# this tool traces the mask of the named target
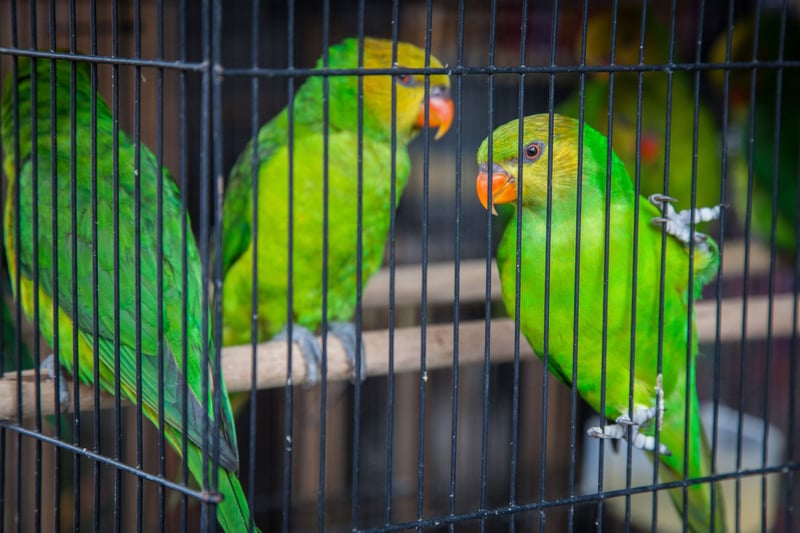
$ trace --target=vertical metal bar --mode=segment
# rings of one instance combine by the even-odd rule
[[[460,71],[454,80],[455,85],[453,94],[456,105],[456,115],[455,180],[454,209],[455,213],[454,224],[454,275],[453,332],[453,351],[451,401],[451,429],[450,436],[451,446],[449,492],[449,502],[448,511],[450,516],[455,515],[456,501],[458,422],[459,378],[459,358],[460,294],[461,271],[460,266],[461,254],[462,208],[461,204],[462,182],[462,168],[461,164],[462,156],[463,132],[461,126],[462,113],[463,77]],[[457,53],[456,68],[460,70],[463,66],[464,60],[464,32],[465,4],[464,0],[459,0],[458,5],[457,36]],[[455,533],[455,523],[450,523],[448,527],[450,533]]]
[[[579,394],[577,383],[579,352],[579,325],[578,318],[580,314],[580,290],[575,290],[573,306],[573,339],[571,396],[570,417],[571,422],[570,439],[569,496],[573,497],[575,493],[575,467],[577,460],[576,454],[578,430],[577,425],[577,411],[579,400]],[[582,197],[583,186],[582,181],[584,127],[585,109],[585,95],[586,75],[585,71],[581,71],[579,77],[578,139],[576,193],[575,269],[573,282],[576,289],[580,287],[580,268]],[[587,31],[589,18],[588,11],[589,0],[584,0],[582,12],[580,67],[585,69],[586,65]],[[574,531],[575,513],[575,505],[570,503],[568,511],[568,525],[569,531]]]
[[[684,478],[689,478],[689,445],[691,406],[691,399],[697,395],[696,384],[689,386],[692,382],[691,378],[695,371],[695,354],[693,349],[695,324],[694,275],[695,224],[693,218],[690,222],[689,243],[689,265],[688,288],[689,299],[686,328],[687,328],[686,375],[684,430]],[[698,180],[697,169],[699,137],[700,89],[700,69],[694,71],[694,93],[692,146],[691,193],[691,209],[708,206],[697,206],[697,190]],[[704,34],[703,29],[705,17],[705,1],[701,0],[698,5],[697,30],[695,64],[699,65],[702,61],[701,53]],[[711,519],[711,529],[715,531],[715,502],[714,498],[716,490],[714,483],[710,483],[711,503],[710,507]],[[688,523],[688,485],[684,485],[684,507],[683,512],[685,519]],[[700,431],[704,431],[703,423],[700,423]]]
[[[766,468],[768,464],[769,424],[769,415],[773,349],[773,326],[777,255],[777,247],[776,236],[777,230],[780,160],[781,138],[784,59],[787,20],[788,12],[787,1],[783,0],[781,12],[777,60],[778,64],[775,68],[775,102],[773,139],[772,180],[771,203],[770,240],[770,260],[767,320],[765,375],[763,406],[762,459],[762,468]],[[767,531],[767,513],[768,509],[767,492],[767,476],[762,474],[761,479],[761,525],[762,531]],[[790,396],[795,391],[790,390]]]
[[[492,219],[493,215],[490,209],[486,209],[486,255],[485,288],[486,299],[485,304],[485,332],[482,393],[483,397],[482,410],[480,484],[479,508],[486,508],[487,495],[486,491],[487,481],[488,420],[489,416],[489,373],[491,333],[491,318],[492,254]],[[494,81],[493,68],[495,64],[497,1],[492,0],[490,5],[488,64],[490,69],[487,79],[488,119],[488,168],[491,169],[493,164],[493,141],[492,137],[494,126]],[[480,531],[484,533],[486,527],[485,519],[481,518],[479,525]],[[491,198],[491,178],[486,185],[489,191],[487,198]]]
[[[136,404],[135,408],[136,428],[136,455],[137,465],[142,466],[143,460],[142,371],[142,344],[141,267],[141,142],[141,67],[137,65],[134,69],[133,92],[133,202],[134,280],[134,307],[135,327],[134,338],[136,359],[135,370],[135,386]],[[141,9],[140,0],[133,0],[133,11],[134,57],[141,60]],[[143,479],[136,476],[136,530],[141,533],[143,526]],[[157,307],[157,314],[161,314],[161,308]],[[146,179],[152,179],[151,175]]]
[[[722,374],[723,370],[721,355],[722,350],[721,331],[722,318],[721,305],[723,289],[723,275],[717,275],[715,283],[715,297],[716,301],[714,354],[713,403],[714,407],[711,431],[711,474],[717,473],[717,453],[719,449],[719,412]],[[734,1],[730,0],[728,4],[727,25],[723,78],[721,130],[723,132],[720,155],[721,159],[721,170],[720,193],[721,203],[727,203],[726,197],[728,168],[729,116],[730,74],[731,52],[734,22]],[[724,273],[725,247],[726,210],[721,210],[719,225],[719,271]],[[715,496],[714,491],[722,489],[712,484],[712,502]]]
[[[750,288],[749,280],[750,269],[751,228],[753,212],[753,204],[752,200],[754,179],[753,159],[754,153],[754,145],[757,67],[752,67],[750,74],[750,94],[748,120],[749,125],[746,132],[748,141],[747,153],[748,167],[746,209],[745,213],[744,230],[745,249],[742,288],[742,317],[740,345],[740,367],[738,421],[736,464],[737,471],[742,468],[743,456],[743,444],[744,400],[745,396],[744,391],[746,362],[747,356],[747,318],[749,304]],[[752,61],[757,61],[758,57],[759,28],[761,14],[760,5],[757,3],[753,17]],[[741,478],[736,476],[735,491],[735,530],[739,530],[741,526],[741,513],[742,495]]]
[[[427,297],[428,279],[427,274],[429,239],[429,197],[430,193],[429,182],[430,128],[423,128],[423,192],[421,242],[421,297],[420,320],[420,363],[419,396],[418,455],[417,480],[417,520],[422,519],[424,507],[425,438],[427,367],[427,353],[426,349],[427,329]],[[427,1],[426,8],[425,39],[425,56],[424,65],[427,69],[430,65],[431,45],[432,3]],[[427,73],[424,77],[424,99],[428,102],[430,91],[430,79]],[[430,107],[426,105],[424,109],[424,123],[429,124]]]
[[[260,109],[258,97],[259,89],[259,77],[254,75],[251,78],[251,143],[253,143],[251,165],[252,194],[251,231],[252,248],[254,252],[252,256],[251,331],[251,377],[249,406],[250,428],[248,452],[248,461],[252,473],[256,471],[257,421],[257,347],[259,339],[259,315],[258,274],[259,226],[258,222],[259,204],[259,182],[260,158],[257,147]],[[260,23],[260,0],[253,0],[251,7],[251,67],[256,70],[259,65]],[[248,476],[248,504],[251,510],[255,510],[255,475]],[[250,513],[249,531],[254,531],[254,513]],[[287,372],[291,372],[291,365],[287,365]],[[292,441],[284,438],[284,442]]]
[[[51,205],[51,226],[50,231],[53,236],[57,235],[58,227],[59,192],[58,185],[58,120],[56,66],[55,61],[50,61],[50,171]],[[56,398],[59,398],[59,392],[61,384],[60,359],[59,310],[59,257],[58,250],[60,243],[54,238],[51,246],[52,260],[52,303],[50,311],[52,315],[53,331],[52,353],[54,370],[53,385]],[[53,482],[53,514],[54,524],[60,524],[61,506],[60,498],[61,454],[60,449],[54,447]],[[51,0],[49,4],[49,43],[51,52],[56,50],[56,17],[55,0]],[[60,401],[56,401],[53,419],[55,437],[60,439],[62,431],[61,426],[61,408]]]
[[[120,230],[119,211],[120,201],[119,162],[119,90],[120,80],[118,63],[112,63],[112,72],[112,204],[113,274],[114,339],[113,343],[114,361],[114,398],[115,438],[114,459],[122,462],[123,430],[122,422],[120,330]],[[122,513],[122,473],[115,467],[114,472],[114,532],[119,533],[121,529]],[[112,5],[112,57],[119,58],[119,37],[118,33],[119,19],[119,0],[113,0]]]
[[[320,420],[318,490],[318,531],[324,531],[325,519],[325,497],[327,425],[327,387],[328,295],[328,284],[329,274],[328,270],[329,236],[329,193],[330,189],[329,178],[329,128],[330,124],[329,115],[329,79],[327,75],[322,79],[323,95],[323,109],[322,122],[323,144],[323,208],[321,273],[322,293],[321,314],[322,318],[321,335]],[[327,69],[329,65],[329,59],[328,48],[330,44],[330,0],[324,0],[323,4],[322,25],[322,44],[323,48],[322,61],[323,68]],[[288,291],[292,292],[294,286],[290,283]]]
[[[31,176],[32,183],[31,188],[31,225],[33,238],[32,249],[33,259],[32,279],[33,291],[33,320],[34,330],[39,332],[41,323],[39,297],[40,286],[39,255],[39,211],[38,207],[39,187],[39,156],[38,152],[39,118],[39,113],[45,114],[47,110],[40,110],[38,106],[38,60],[34,59],[31,63]],[[34,438],[34,506],[33,525],[34,531],[41,531],[42,450],[42,444],[40,440]],[[34,358],[36,382],[35,390],[36,398],[35,403],[34,426],[36,430],[41,431],[41,372],[39,368],[41,363],[41,354],[38,344],[34,345]],[[30,6],[31,22],[31,44],[34,49],[38,49],[37,8],[33,2]]]
[[[224,186],[222,116],[222,88],[224,67],[222,63],[222,23],[223,17],[222,0],[212,0],[211,53],[212,65],[209,73],[212,77],[212,97],[213,187],[213,239],[213,250],[222,251],[223,197]],[[212,394],[214,429],[212,437],[211,478],[211,489],[216,491],[219,481],[219,467],[221,450],[222,404],[222,389],[220,385],[223,379],[221,367],[223,275],[222,268],[222,253],[218,252],[214,255],[215,263],[213,268],[215,293],[214,304],[213,329],[210,333],[213,337],[213,353],[209,353],[209,359],[214,362],[209,371],[212,375],[214,385]],[[216,526],[216,519],[212,526],[212,531]],[[209,256],[209,269],[212,260]],[[211,510],[216,511],[215,504]],[[202,280],[209,279],[204,276]]]
[[[638,272],[639,228],[641,181],[641,149],[643,104],[642,100],[643,84],[643,72],[639,71],[637,75],[637,97],[635,156],[634,181],[634,204],[632,258],[631,316],[629,377],[628,388],[628,413],[633,413],[634,407],[637,312],[638,290]],[[640,65],[644,64],[644,54],[647,23],[647,3],[643,1],[640,22],[639,50],[638,61]],[[628,491],[632,485],[632,461],[634,449],[631,440],[627,438],[626,445],[626,478],[625,486]],[[625,522],[627,528],[631,522],[631,494],[626,491],[625,502]]]
[[[201,144],[202,148],[200,166],[200,216],[198,245],[200,250],[201,268],[201,280],[208,280],[209,262],[209,200],[208,196],[212,166],[211,154],[212,150],[212,98],[214,69],[212,53],[212,11],[211,0],[203,0],[201,7],[202,60],[205,68],[202,73],[201,106]],[[209,364],[210,358],[208,342],[203,342],[201,361],[201,403],[204,413],[201,422],[202,479],[198,481],[205,490],[214,490],[216,485],[209,475],[210,453],[212,449],[210,439],[210,422],[208,414],[210,385]],[[203,282],[201,304],[202,311],[201,330],[201,339],[208,339],[210,326],[208,285]],[[214,528],[216,505],[203,502],[202,507],[200,527],[203,531]]]
[[[158,472],[161,477],[166,477],[165,406],[165,386],[164,319],[164,253],[163,234],[164,222],[163,218],[164,166],[164,68],[159,68],[156,72],[156,160],[157,164],[156,177],[156,283],[157,314],[156,321],[157,338],[156,343],[158,398],[157,423],[158,437]],[[159,60],[164,60],[164,0],[157,0],[156,5],[156,55]],[[165,531],[166,505],[166,491],[160,483],[157,487],[158,493],[158,519],[157,528],[160,533]],[[185,189],[188,185],[181,182],[181,189]],[[182,293],[183,299],[187,299],[186,293]],[[185,13],[178,13],[181,18]]]
[[[293,302],[294,234],[294,112],[295,78],[291,75],[287,79],[287,151],[288,155],[287,170],[288,175],[287,238],[287,364],[287,385],[284,389],[285,410],[284,415],[285,425],[284,442],[292,442],[294,422],[293,417],[294,396],[292,371],[294,352],[294,344],[291,339],[293,334]],[[292,496],[292,474],[293,446],[284,446],[282,521],[284,533],[289,533],[290,527]],[[290,69],[294,67],[295,2],[289,2],[287,9],[287,65]],[[255,225],[253,248],[257,249],[255,240],[257,236]],[[253,217],[254,221],[258,219],[258,213],[254,210]],[[257,261],[254,261],[253,270],[257,271]],[[257,208],[257,200],[253,207]]]
[[[13,119],[15,140],[14,147],[14,172],[18,183],[12,192],[15,213],[17,214],[14,231],[14,253],[17,263],[16,274],[13,282],[15,286],[15,294],[20,296],[21,286],[21,275],[19,271],[19,265],[21,234],[21,194],[19,181],[21,169],[20,155],[20,123],[21,119],[19,111],[20,97],[18,90],[12,90]],[[18,366],[17,370],[19,382],[17,389],[17,423],[21,425],[23,418],[23,400],[20,375],[21,369],[21,359],[19,355],[21,350],[21,336],[18,336],[16,346]],[[22,494],[22,480],[21,469],[23,454],[22,437],[17,433],[16,446],[17,471],[16,480],[16,494]],[[18,47],[17,31],[16,2],[12,0],[11,6],[12,46]],[[20,76],[17,57],[12,56],[12,79],[15,87],[18,87]],[[22,499],[17,497],[16,521],[19,531],[22,526]],[[15,315],[16,324],[21,324],[22,316],[22,310],[19,296],[15,305]],[[34,345],[34,357],[38,346]],[[36,152],[32,144],[32,155]],[[36,64],[31,62],[30,69]],[[32,85],[34,78],[30,78]],[[35,369],[34,374],[39,377]]]
[[[14,143],[12,148],[14,159],[14,173],[17,183],[13,190],[9,191],[17,217],[14,221],[14,255],[17,263],[16,274],[12,280],[15,295],[19,295],[21,288],[21,278],[19,270],[20,242],[20,192],[19,179],[21,166],[20,161],[20,135],[19,94],[17,90],[11,91],[13,129],[14,133]],[[23,411],[21,368],[21,335],[17,335],[15,346],[17,365],[17,375],[18,381],[16,398],[17,402],[17,423],[21,425],[23,418]],[[18,48],[18,25],[16,0],[11,0],[10,5],[11,44],[13,48]],[[16,440],[16,494],[21,494],[22,437],[17,433]],[[18,87],[20,73],[19,72],[17,56],[12,56],[11,78],[14,87]],[[17,296],[14,308],[15,322],[19,327],[22,319],[21,299]],[[18,528],[21,515],[21,499],[17,497],[17,505],[16,514]],[[0,488],[0,494],[5,504],[5,483],[1,483]],[[5,447],[5,430],[3,430],[3,447]],[[5,505],[3,505],[2,518],[5,519]],[[2,461],[4,470],[6,461]]]
[[[58,229],[59,190],[58,185],[58,119],[57,92],[56,65],[55,61],[50,61],[50,169],[51,211],[51,235],[57,235]],[[59,392],[61,384],[60,360],[59,309],[59,256],[58,252],[60,243],[54,238],[51,245],[52,263],[52,302],[50,311],[52,318],[53,330],[52,353],[54,370],[53,385],[56,398],[59,398]],[[61,451],[57,447],[52,450],[54,455],[53,474],[53,514],[54,524],[60,524],[60,491]],[[49,4],[49,46],[51,52],[56,50],[56,17],[55,0],[51,0]],[[62,431],[61,426],[61,408],[60,401],[56,401],[53,419],[55,437],[60,439]]]
[[[91,79],[90,112],[90,134],[91,146],[90,150],[92,243],[92,297],[94,304],[92,310],[93,383],[93,396],[95,408],[93,415],[93,448],[96,453],[101,453],[101,416],[99,407],[101,396],[99,362],[99,269],[98,211],[99,201],[97,157],[97,100],[98,78],[97,64],[92,62],[89,66]],[[98,462],[92,462],[94,487],[93,504],[93,526],[95,531],[99,531],[101,526],[101,469]],[[90,25],[91,55],[96,56],[98,52],[97,33],[97,5],[96,0],[91,0],[90,13]]]
[[[77,115],[76,86],[77,64],[72,62],[70,72],[70,225],[72,234],[71,245],[71,290],[72,296],[71,314],[73,318],[72,331],[72,363],[73,373],[79,368],[78,319],[78,247],[77,230],[78,226],[77,215],[78,208],[77,201]],[[80,523],[81,497],[81,463],[79,454],[73,454],[73,477],[72,481],[73,501],[73,530],[78,530]],[[80,379],[73,379],[72,399],[73,403],[73,423],[72,427],[73,437],[72,442],[75,446],[80,444],[81,425],[80,390]],[[76,1],[70,0],[70,52],[74,54],[77,49],[77,24]]]
[[[611,239],[610,230],[611,186],[612,179],[614,114],[615,71],[609,72],[608,116],[607,129],[606,176],[604,202],[603,276],[601,358],[601,377],[599,411],[601,418],[605,416],[606,408],[606,400],[608,349],[608,313],[610,260],[609,251]],[[610,64],[614,66],[616,59],[617,18],[619,13],[619,0],[614,0],[612,9],[613,17],[610,40]],[[604,440],[599,441],[598,484],[597,491],[602,493],[605,452]],[[597,513],[598,529],[602,530],[604,501],[600,500],[597,505]]]
[[[179,88],[179,130],[178,134],[180,195],[181,213],[188,213],[188,171],[186,98],[187,78],[185,70],[178,70]],[[188,376],[188,333],[189,329],[188,312],[188,243],[191,230],[187,216],[181,216],[181,292],[184,296],[181,302],[181,376]],[[189,388],[185,386],[181,392],[181,434],[180,445],[182,458],[180,476],[181,482],[186,486],[189,482],[189,473],[187,455],[189,443],[188,436],[188,404]],[[178,57],[181,62],[187,62],[187,39],[186,20],[187,0],[179,0],[178,47]],[[189,497],[182,495],[180,505],[180,520],[183,532],[187,530]],[[199,213],[201,218],[207,213]]]
[[[671,108],[673,85],[673,72],[671,67],[674,62],[674,54],[676,30],[677,8],[677,1],[673,0],[671,8],[670,21],[668,62],[665,130],[665,158],[663,190],[669,192],[669,186],[671,135]],[[666,254],[668,237],[666,232],[662,232],[659,281],[658,327],[657,374],[662,374],[664,352],[664,339],[666,272]],[[652,527],[655,531],[658,521],[657,492],[653,492],[652,509]],[[658,483],[658,460],[653,460],[653,484]],[[660,430],[656,424],[655,433],[655,449],[659,450],[660,436]],[[683,519],[684,525],[686,521],[685,513]],[[687,507],[684,503],[684,512]]]
[[[396,283],[396,225],[397,217],[395,209],[390,209],[388,254],[389,282],[388,315],[388,357],[386,423],[386,476],[385,483],[384,524],[389,527],[392,518],[393,476],[394,472],[393,455],[394,445],[395,383],[394,367],[395,361],[395,331],[396,309],[395,293]],[[394,0],[392,4],[391,26],[392,54],[392,66],[397,64],[397,55],[399,16],[399,0]],[[391,88],[391,129],[390,138],[392,147],[397,145],[396,121],[397,117],[397,79],[393,76]],[[396,151],[391,149],[390,162],[391,181],[390,194],[390,206],[397,206],[397,168]]]
[[[357,183],[356,268],[355,274],[356,279],[355,338],[354,350],[355,364],[355,376],[353,400],[352,457],[351,520],[351,530],[356,531],[358,522],[360,455],[360,437],[361,431],[360,416],[361,410],[362,376],[366,369],[362,368],[360,355],[363,349],[361,333],[363,316],[362,306],[363,246],[363,141],[364,99],[363,76],[358,76],[357,81]],[[364,68],[364,44],[365,6],[364,0],[359,0],[357,11],[358,56],[357,65],[360,70]]]
[[[520,389],[520,304],[521,290],[515,292],[514,333],[513,343],[514,348],[512,392],[510,464],[509,481],[509,506],[516,506],[516,495],[517,473],[519,454],[519,417]],[[518,125],[518,138],[524,143],[524,111],[525,89],[525,72],[520,70],[518,85],[518,103],[517,107]],[[521,67],[526,64],[528,4],[527,0],[523,0],[521,16],[519,63]],[[521,287],[521,275],[522,253],[521,249],[522,235],[522,225],[520,221],[516,226],[516,253],[515,287]],[[518,194],[515,208],[521,222],[522,205],[522,193]],[[512,514],[509,521],[509,532],[516,532],[516,515]],[[522,158],[522,150],[518,150],[517,159],[517,168],[523,169]],[[520,170],[519,175],[520,182],[524,179],[524,172]],[[554,5],[554,10],[558,10],[558,0]],[[557,30],[554,26],[552,30],[555,34]],[[522,191],[521,182],[518,190]]]

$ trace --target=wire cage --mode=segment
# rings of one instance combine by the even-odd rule
[[[800,110],[793,98],[800,86],[800,5],[786,1],[406,1],[296,0],[291,2],[148,0],[0,0],[4,244],[0,395],[0,531],[245,531],[533,531],[705,531],[796,531],[796,431]],[[717,221],[684,221],[685,234],[649,219],[670,216],[670,201],[648,201],[653,192],[673,197],[676,210],[719,206]],[[545,129],[529,144],[527,123],[506,128],[512,142],[491,135],[502,124],[538,113]],[[503,206],[490,174],[515,178],[515,198]],[[233,500],[249,509],[243,522],[220,518]],[[620,209],[633,216],[630,234],[615,222]],[[239,480],[242,500],[226,492],[231,474]],[[688,501],[699,494],[707,499],[701,518]],[[569,137],[556,113],[578,120]],[[684,462],[667,472],[667,451]],[[567,208],[563,190],[578,191]],[[649,415],[640,421],[644,391]],[[317,367],[306,359],[319,348]],[[544,250],[537,263],[528,250]],[[594,426],[606,439],[586,434]]]

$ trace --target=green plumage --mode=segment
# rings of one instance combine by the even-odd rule
[[[203,408],[201,354],[206,346],[210,357],[209,376],[216,362],[212,340],[201,335],[202,304],[200,259],[192,233],[182,234],[184,216],[178,190],[167,170],[162,171],[163,249],[157,247],[158,164],[152,152],[120,131],[118,137],[118,193],[113,192],[113,116],[99,93],[96,98],[96,123],[92,118],[93,92],[88,64],[74,65],[75,147],[70,134],[72,64],[65,61],[32,60],[19,58],[17,85],[11,76],[6,82],[2,110],[2,131],[8,187],[4,230],[11,277],[21,276],[20,300],[28,318],[33,316],[34,268],[38,266],[39,329],[52,346],[55,322],[52,309],[57,265],[59,362],[88,385],[93,382],[95,356],[99,362],[100,388],[113,394],[115,377],[119,377],[122,396],[136,403],[136,361],[141,361],[143,413],[154,423],[158,424],[158,353],[163,350],[165,438],[181,454],[183,431],[188,437],[187,465],[197,480],[202,483],[203,420],[207,412],[210,434],[205,442],[213,443],[218,434],[220,445],[219,491],[225,498],[217,507],[217,516],[226,531],[242,531],[250,521],[245,497],[235,474],[238,464],[235,430],[224,382],[213,384],[221,390],[221,413],[215,414],[210,393],[207,411]],[[140,203],[138,229],[135,225],[137,174],[133,164],[136,149],[141,157],[138,172]],[[163,304],[157,293],[157,263],[163,268]],[[73,327],[78,337],[78,368],[73,368]],[[96,193],[97,241],[93,240],[92,204]],[[92,258],[97,256],[97,299],[95,303]],[[92,163],[91,131],[96,125],[96,162]],[[187,253],[186,289],[184,293],[182,250]],[[114,272],[114,241],[119,247],[119,271]],[[57,201],[57,230],[53,235],[53,196]],[[77,294],[72,293],[73,261],[76,265]],[[51,83],[55,90],[55,115],[51,115]],[[183,391],[188,393],[188,412],[183,410]],[[119,232],[114,234],[114,211],[118,214]],[[136,315],[138,281],[141,315]],[[77,227],[70,225],[73,211],[77,211]],[[34,234],[33,217],[38,216],[38,234]],[[75,180],[70,173],[74,148]],[[32,151],[31,138],[36,137],[36,154]],[[77,316],[72,315],[74,297],[77,303]],[[93,166],[98,180],[93,192]],[[183,326],[184,302],[186,306],[186,331]],[[72,256],[73,240],[77,246],[77,257]],[[141,343],[141,358],[136,351],[137,341]],[[56,145],[51,146],[51,133],[55,133]],[[114,292],[117,287],[119,300],[116,308]],[[34,254],[33,243],[38,243],[38,257]],[[56,168],[50,166],[54,149]],[[115,366],[117,342],[119,369]],[[99,329],[93,330],[95,313]],[[164,319],[159,333],[158,316]],[[183,374],[185,350],[187,373]],[[32,111],[36,112],[35,131]],[[138,249],[135,234],[139,232]]]
[[[573,348],[577,345],[577,387],[581,397],[599,412],[601,396],[602,346],[606,345],[605,417],[613,421],[629,409],[629,378],[633,372],[633,407],[649,407],[656,405],[659,306],[662,230],[650,222],[661,213],[641,197],[636,221],[634,188],[620,158],[612,157],[610,209],[610,240],[608,244],[608,306],[603,306],[607,139],[587,125],[584,130],[580,240],[580,272],[575,289],[578,122],[556,114],[552,139],[548,138],[548,115],[526,116],[523,144],[541,140],[541,154],[535,161],[523,157],[522,171],[518,171],[518,121],[499,126],[493,133],[493,161],[518,182],[522,179],[520,323],[523,334],[540,357],[544,355],[546,333],[548,368],[562,381],[571,386],[573,377]],[[693,279],[694,295],[689,291],[689,256],[685,245],[668,236],[665,260],[663,339],[663,381],[665,413],[659,440],[673,453],[662,457],[660,473],[664,481],[683,480],[685,461],[688,479],[710,475],[710,456],[699,418],[695,380],[694,357],[698,354],[696,326],[688,305],[715,274],[718,266],[717,245],[709,238],[707,250],[698,245],[695,250]],[[515,287],[517,213],[503,235],[497,254],[504,302],[511,316],[515,315]],[[691,531],[707,531],[710,526],[711,491],[708,483],[689,486],[688,520]],[[550,284],[545,286],[547,214],[547,182],[549,150],[553,156],[550,267]],[[719,488],[716,491],[716,530],[724,529],[724,512]],[[638,226],[638,247],[636,259],[636,304],[632,307],[634,279],[633,234]],[[632,314],[635,310],[635,366],[631,369]],[[485,140],[478,152],[478,163],[487,163],[487,144]],[[545,292],[549,290],[549,330],[545,331]],[[577,338],[573,338],[575,298],[579,300]],[[682,510],[682,491],[671,492],[678,509]],[[653,436],[653,423],[641,432]],[[683,432],[688,414],[688,433]]]
[[[638,147],[640,154],[640,191],[645,197],[659,192],[677,198],[676,209],[691,208],[693,168],[696,164],[696,207],[720,203],[721,161],[720,133],[713,114],[702,101],[698,101],[697,140],[696,160],[694,151],[695,109],[694,77],[683,71],[672,71],[671,97],[668,93],[669,77],[665,71],[644,72],[642,79],[641,110],[641,137],[637,145],[637,125],[639,94],[639,74],[635,72],[618,72],[614,74],[612,146],[634,180]],[[608,132],[610,77],[608,73],[595,73],[586,77],[584,91],[584,121],[607,136]],[[638,57],[641,33],[641,15],[635,7],[630,11],[622,9],[616,20],[617,36],[615,63],[619,65],[635,65],[640,62]],[[608,64],[610,60],[611,20],[608,13],[592,17],[588,22],[586,52],[587,64],[597,65]],[[650,16],[645,29],[645,64],[666,64],[669,60],[669,34]],[[581,94],[577,91],[555,108],[558,113],[578,118]],[[667,140],[669,144],[668,189],[664,188],[667,157]],[[667,109],[670,110],[670,130],[667,138]]]
[[[396,186],[396,201],[401,196],[411,170],[407,144],[420,130],[418,122],[424,100],[423,77],[409,76],[396,82],[396,99],[393,103],[391,76],[363,76],[363,123],[362,150],[359,154],[358,111],[358,78],[354,76],[327,77],[329,86],[328,130],[323,129],[323,77],[311,77],[300,87],[293,103],[292,159],[293,195],[289,194],[289,112],[288,107],[260,129],[257,140],[247,146],[231,172],[225,198],[223,261],[224,273],[224,344],[249,343],[252,316],[253,254],[258,254],[258,340],[269,340],[287,323],[289,208],[292,204],[293,239],[292,320],[313,332],[322,323],[323,263],[323,190],[326,177],[328,190],[327,320],[348,321],[356,306],[358,214],[358,158],[362,157],[362,284],[380,267],[392,211],[396,207],[391,198],[392,181]],[[364,39],[364,68],[389,68],[393,64],[391,40]],[[358,40],[347,39],[329,49],[329,68],[358,68]],[[407,43],[397,43],[397,64],[406,67],[424,67],[424,51]],[[253,149],[258,157],[258,245],[253,246]],[[450,83],[445,75],[430,76],[430,91],[445,95]],[[395,165],[392,169],[392,130],[396,132]],[[436,57],[430,57],[430,67],[442,67]],[[396,112],[392,123],[392,105]]]

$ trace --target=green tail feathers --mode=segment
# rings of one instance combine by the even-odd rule
[[[217,507],[217,521],[225,532],[239,532],[250,531],[251,521],[247,500],[241,485],[235,473],[230,472],[222,467],[218,467],[217,491],[224,497]],[[187,452],[187,460],[189,469],[200,484],[203,478],[203,455],[199,447],[190,442]],[[252,522],[253,531],[260,531]]]
[[[687,478],[693,479],[711,476],[711,450],[701,426],[697,396],[693,395],[690,408],[690,436],[687,450],[688,456]],[[672,456],[661,456],[661,466],[659,473],[664,483],[684,480],[684,453],[683,424],[684,410],[680,408],[680,414],[673,419],[680,424],[680,429],[676,429],[674,423],[670,425],[666,414],[664,426],[660,434],[661,440],[672,452]],[[711,531],[712,521],[712,483],[704,482],[688,486],[686,502],[688,508],[685,514],[689,531],[700,533]],[[727,532],[722,486],[718,483],[713,486],[713,530],[717,532]],[[679,487],[668,491],[680,517],[684,517],[684,490]]]

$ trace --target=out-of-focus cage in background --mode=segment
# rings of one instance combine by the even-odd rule
[[[715,188],[711,198],[745,207],[730,210],[711,232],[725,252],[718,282],[709,283],[697,308],[701,356],[697,359],[698,393],[720,424],[717,472],[724,478],[730,526],[746,531],[798,529],[795,435],[798,278],[796,248],[781,249],[757,228],[763,205],[746,201],[753,187],[736,187],[734,173],[747,175],[753,151],[779,146],[776,157],[794,167],[787,185],[779,181],[775,202],[797,193],[800,114],[793,98],[800,78],[800,6],[774,1],[647,2],[647,31],[640,59],[641,2],[410,1],[376,2],[298,0],[294,2],[223,1],[0,1],[0,78],[10,79],[15,56],[56,50],[96,64],[97,90],[112,106],[121,130],[137,133],[171,172],[184,194],[208,273],[212,271],[219,232],[221,183],[258,127],[276,115],[305,79],[325,48],[349,36],[393,37],[427,49],[444,63],[457,113],[450,132],[439,142],[424,134],[410,144],[412,168],[380,272],[369,281],[358,316],[365,340],[369,378],[354,386],[347,365],[331,359],[327,386],[286,388],[283,366],[237,418],[241,477],[256,524],[264,531],[355,530],[554,530],[620,529],[630,519],[635,530],[650,529],[653,489],[626,491],[626,446],[604,446],[605,464],[599,469],[597,443],[584,437],[583,427],[594,413],[570,389],[551,379],[543,395],[543,368],[522,338],[518,368],[514,363],[513,323],[505,315],[494,268],[486,262],[499,240],[502,222],[488,217],[474,195],[476,148],[493,128],[518,116],[550,111],[616,72],[618,89],[638,71],[666,87],[685,76],[691,97],[642,101],[644,113],[671,115],[673,124],[707,113],[719,133],[697,140],[697,191]],[[15,342],[5,334],[0,435],[0,527],[4,530],[148,530],[200,527],[199,506],[191,497],[185,512],[179,494],[161,481],[181,483],[181,461],[168,447],[162,464],[157,430],[145,421],[138,430],[136,411],[128,406],[52,417],[28,396],[20,419],[16,398],[33,383],[30,370],[18,389]],[[751,107],[776,102],[776,90],[758,92],[767,79],[778,77],[788,98],[762,116],[785,119],[774,131],[796,143],[747,143]],[[588,68],[592,41],[580,52],[587,18],[610,11],[615,24],[598,30],[604,43],[616,34],[616,67],[601,58]],[[250,349],[237,351],[239,373],[222,364],[234,390],[249,390]],[[51,353],[27,320],[15,325],[35,359]],[[639,156],[664,149],[663,123],[650,130],[643,124]],[[659,531],[680,530],[665,491],[660,489]],[[614,123],[620,137],[636,119],[618,99]],[[652,483],[652,466],[634,461],[634,487]],[[754,39],[777,44],[785,43],[762,57],[754,53]],[[5,273],[3,292],[14,324],[17,314]],[[717,158],[714,177],[703,175],[702,159]],[[670,140],[673,151],[690,140],[677,133]],[[40,394],[54,396],[51,382],[43,380]],[[691,170],[693,165],[673,159],[670,164]]]

